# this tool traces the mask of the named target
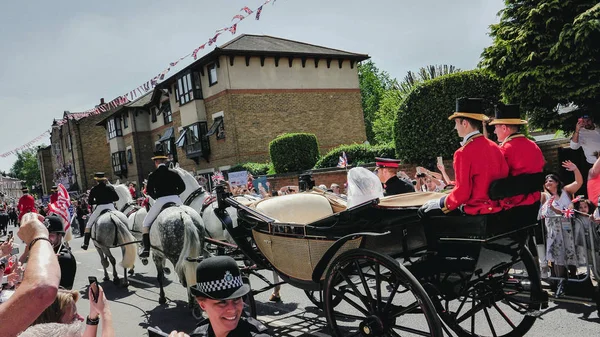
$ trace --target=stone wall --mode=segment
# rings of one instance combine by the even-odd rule
[[[559,172],[561,169],[561,165],[560,158],[559,154],[562,148],[566,148],[569,147],[569,139],[562,138],[560,139],[556,139],[537,142],[538,145],[543,152],[546,163],[544,170],[548,172]]]
[[[117,177],[113,177],[109,143],[108,143],[105,128],[96,126],[99,121],[105,117],[105,113],[81,119],[78,121],[81,140],[81,149],[83,154],[82,163],[83,169],[76,173],[81,177],[82,183],[80,187],[83,192],[96,185],[93,177],[95,172],[105,172],[111,181],[115,181]]]

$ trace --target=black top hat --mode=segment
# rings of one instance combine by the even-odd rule
[[[483,112],[483,98],[467,98],[463,97],[456,99],[456,108],[454,113],[448,118],[451,120],[458,117],[469,118],[481,121],[488,121],[489,119]]]
[[[94,179],[97,180],[105,180],[107,179],[104,172],[96,172],[94,176]]]
[[[154,160],[168,159],[168,158],[165,153],[164,150],[160,149],[156,149],[158,150],[154,151],[153,156],[151,159]]]
[[[24,193],[28,193],[29,192],[28,187],[22,187],[21,191]]]
[[[58,187],[55,185],[51,187],[52,192],[53,191],[57,191]]]
[[[507,105],[500,103],[495,107],[495,119],[488,125],[505,124],[516,125],[527,124],[527,121],[520,119],[520,114],[519,105],[515,104],[509,104]]]
[[[197,284],[190,287],[192,295],[218,300],[225,300],[237,298],[244,296],[250,291],[250,287],[243,282],[239,268],[237,264],[233,258],[228,256],[215,256],[204,260],[199,264],[196,270]]]
[[[58,215],[52,214],[47,216],[44,220],[44,224],[47,228],[49,233],[54,233],[65,234],[62,221],[60,217]]]

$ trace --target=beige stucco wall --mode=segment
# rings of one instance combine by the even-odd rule
[[[206,121],[206,112],[204,102],[203,100],[193,100],[182,106],[178,107],[178,109],[181,115],[181,126],[187,126],[191,124],[195,123],[199,121]]]
[[[227,89],[306,89],[359,88],[357,68],[355,63],[354,68],[350,68],[350,61],[344,61],[340,70],[338,60],[332,60],[329,68],[327,68],[327,61],[323,59],[320,60],[316,69],[314,59],[307,58],[304,69],[300,58],[293,58],[292,67],[289,67],[288,58],[280,58],[278,67],[275,66],[275,59],[271,57],[265,59],[264,66],[261,66],[259,57],[252,57],[247,67],[244,57],[235,57],[233,66],[230,65],[229,61],[221,62],[221,69],[225,69],[224,74],[228,74],[228,78],[230,85]]]

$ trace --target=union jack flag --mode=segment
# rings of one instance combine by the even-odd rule
[[[575,212],[573,209],[564,209],[563,211],[562,209],[563,216],[566,218],[572,218],[574,216]]]
[[[194,59],[197,59],[197,54],[199,50],[204,49],[204,48],[206,44],[206,43],[202,45],[197,48],[193,51],[192,55]]]
[[[211,178],[213,182],[213,184],[217,184],[221,181],[224,181],[225,179],[223,173],[220,171],[216,171],[212,176]]]
[[[210,46],[215,43],[216,43],[217,39],[217,38],[220,34],[221,33],[217,33],[214,37],[209,39],[208,44]]]
[[[236,34],[237,27],[237,23],[235,24],[229,28],[229,32],[232,34]]]
[[[344,153],[343,151],[342,156],[339,157],[339,159],[337,167],[340,168],[346,168],[348,165],[348,160],[344,150]]]
[[[243,7],[240,11],[244,11],[248,14],[252,14],[254,12],[248,7],[247,6]]]
[[[48,213],[53,213],[60,216],[64,220],[65,226],[64,230],[66,231],[70,228],[72,216],[71,203],[69,194],[64,185],[60,184],[58,186],[58,198],[56,202],[48,204]]]
[[[256,14],[256,20],[259,20],[260,18],[261,13],[262,11],[262,7],[264,6],[261,6],[257,9]]]
[[[232,19],[232,21],[236,19],[239,19],[240,21],[244,19],[245,17],[243,15],[239,14],[237,15],[235,15]]]

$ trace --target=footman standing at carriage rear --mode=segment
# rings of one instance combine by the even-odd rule
[[[454,165],[456,186],[450,194],[441,198],[427,201],[420,209],[420,213],[424,215],[441,215],[458,209],[467,214],[487,214],[499,212],[502,208],[499,202],[491,200],[488,193],[490,184],[495,180],[507,177],[508,173],[508,166],[500,149],[495,143],[483,136],[480,132],[482,128],[482,121],[487,121],[488,117],[483,114],[483,100],[479,98],[458,98],[456,102],[456,112],[450,116],[448,120],[454,120],[458,135],[463,138],[460,148],[454,152]]]
[[[179,206],[183,204],[179,196],[185,189],[185,184],[179,174],[171,170],[165,165],[168,158],[163,151],[157,151],[151,159],[155,162],[156,170],[149,175],[146,190],[147,194],[155,200],[155,202],[150,209],[144,219],[142,232],[143,250],[139,255],[142,259],[149,257],[150,247],[150,229],[154,221],[158,216],[164,205],[172,202]]]
[[[22,222],[21,221],[21,218],[27,213],[32,212],[36,213],[35,200],[29,193],[29,191],[27,187],[23,187],[22,189],[23,195],[19,200],[17,208],[18,208],[19,212],[18,219],[18,223]]]
[[[88,200],[88,204],[92,206],[96,205],[95,209],[89,217],[86,226],[84,236],[84,242],[81,248],[87,250],[91,236],[91,229],[100,214],[105,210],[114,211],[116,210],[113,203],[119,200],[119,197],[112,186],[107,185],[108,180],[105,176],[104,172],[97,172],[94,177],[98,184],[91,189]]]

